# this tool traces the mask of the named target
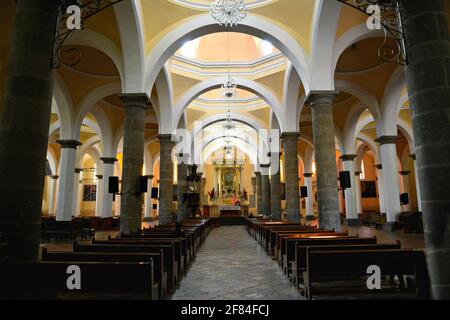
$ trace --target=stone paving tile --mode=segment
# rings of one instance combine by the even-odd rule
[[[290,282],[286,280],[277,263],[272,260],[257,243],[254,239],[250,237],[243,226],[223,226],[213,230],[198,252],[197,257],[187,275],[182,281],[179,288],[171,298],[175,300],[299,300],[303,299]]]

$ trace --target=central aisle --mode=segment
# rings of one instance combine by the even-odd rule
[[[201,247],[193,264],[187,275],[182,281],[180,287],[173,296],[172,300],[296,300],[303,299],[300,295],[286,278],[275,261],[273,261],[247,232],[244,226],[222,226],[211,231],[205,242]]]

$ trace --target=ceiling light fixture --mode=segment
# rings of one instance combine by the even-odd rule
[[[232,27],[238,24],[247,17],[248,10],[244,0],[215,0],[212,5],[210,9],[210,14],[213,19],[221,26]]]

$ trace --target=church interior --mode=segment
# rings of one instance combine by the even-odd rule
[[[165,300],[305,300],[363,299],[450,300],[450,83],[449,0],[63,0],[1,0],[0,13],[0,300],[61,300],[126,299]]]

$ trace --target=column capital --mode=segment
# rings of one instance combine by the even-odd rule
[[[375,167],[375,168],[379,170],[383,169],[382,168],[382,164],[377,164],[373,166]]]
[[[345,162],[346,161],[354,161],[356,159],[357,155],[355,154],[344,154],[339,157],[341,160]]]
[[[332,104],[335,102],[336,96],[340,93],[337,91],[312,91],[309,95],[307,99],[307,101],[311,106],[312,107],[317,104]]]
[[[416,154],[410,154],[408,157],[415,161],[416,159]]]
[[[103,161],[104,164],[113,164],[119,160],[113,157],[101,157],[100,160]]]
[[[284,140],[296,140],[300,137],[300,133],[296,132],[283,132],[281,136],[281,139]]]
[[[362,173],[362,171],[355,171],[355,176],[360,176]]]
[[[58,175],[53,175],[49,177],[53,180],[55,180],[59,179],[59,176]]]
[[[408,176],[410,173],[410,171],[400,171],[399,174],[403,176]]]
[[[157,136],[160,142],[165,142],[174,143],[173,139],[173,135],[171,134],[160,134]]]
[[[82,168],[75,168],[74,172],[77,174],[81,173],[83,170]]]
[[[96,178],[100,180],[103,179],[103,175],[96,175]]]
[[[306,178],[310,178],[315,174],[311,173],[305,173],[302,175]]]
[[[270,164],[260,164],[261,169],[262,168],[267,168],[265,169],[270,168]]]
[[[123,94],[118,97],[122,100],[124,104],[124,108],[131,107],[129,106],[136,107],[141,107],[145,109],[146,110],[150,107],[152,106],[149,96],[145,93],[130,93],[126,94]]]
[[[69,139],[67,140],[57,140],[56,142],[60,145],[62,149],[77,149],[77,147],[82,145],[82,143],[76,140],[73,140]]]
[[[381,136],[376,139],[375,138],[375,142],[379,143],[380,145],[391,144],[396,144],[397,140],[398,140],[398,136],[394,136],[384,135],[386,136]]]
[[[147,177],[146,175],[147,179],[152,180],[154,179],[154,175],[147,175]]]
[[[255,176],[261,176],[261,172],[255,172]]]

